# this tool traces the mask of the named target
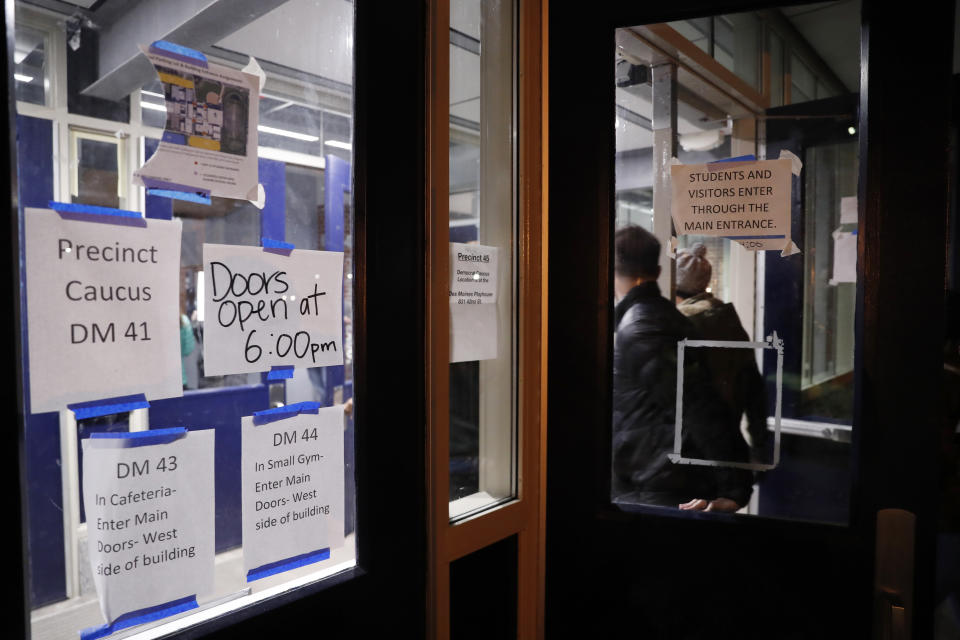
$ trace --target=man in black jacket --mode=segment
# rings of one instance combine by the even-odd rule
[[[613,396],[613,498],[620,502],[674,506],[690,510],[735,511],[747,503],[751,492],[752,477],[749,472],[733,468],[674,464],[667,457],[673,450],[675,423],[677,364],[677,344],[680,339],[695,337],[690,323],[658,289],[660,242],[651,234],[636,225],[618,230],[615,240],[615,288],[619,301],[616,308]],[[685,350],[682,449],[683,457],[735,462],[744,458],[746,444],[727,428],[730,419],[723,404],[712,389],[705,366],[696,349]]]

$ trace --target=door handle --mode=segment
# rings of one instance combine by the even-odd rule
[[[878,640],[911,640],[912,614],[913,604],[915,515],[909,511],[898,509],[884,509],[877,512],[874,598],[875,610],[874,638]]]

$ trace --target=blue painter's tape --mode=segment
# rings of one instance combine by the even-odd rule
[[[149,404],[144,394],[134,394],[136,395],[123,396],[92,401],[68,404],[67,408],[74,411],[77,419],[83,419],[126,412],[142,408],[148,408]]]
[[[81,640],[95,640],[109,635],[120,630],[141,624],[154,621],[194,609],[198,607],[195,594],[181,599],[128,613],[117,618],[113,623],[85,629],[80,632]]]
[[[741,156],[723,159],[712,162],[707,164],[714,164],[726,162],[734,162],[753,161],[757,160],[754,154],[750,154]]]
[[[62,214],[73,214],[77,216],[107,216],[115,218],[134,219],[142,220],[143,218],[141,213],[135,211],[125,210],[86,204],[64,203],[50,200],[48,204],[49,207]]]
[[[156,196],[192,202],[207,205],[211,205],[211,198],[198,193],[189,192],[166,189],[147,189],[147,195]]]
[[[164,131],[161,140],[168,143],[180,145],[186,145],[187,143],[186,135],[168,131]]]
[[[262,246],[266,249],[278,249],[291,250],[295,249],[295,245],[287,242],[264,237],[262,240]]]
[[[202,52],[164,40],[159,40],[152,43],[151,48],[159,50],[165,53],[172,54],[176,57],[181,58],[185,58],[189,61],[202,66],[207,66],[207,58]]]
[[[785,239],[786,235],[779,235],[759,236],[756,235],[752,236],[722,236],[731,240],[738,240],[761,239]]]
[[[253,414],[254,424],[258,426],[272,422],[292,417],[302,413],[308,413],[317,414],[323,405],[317,402],[300,402],[266,410],[256,412]]]
[[[314,563],[322,561],[330,558],[330,548],[324,548],[265,565],[249,570],[247,574],[247,582],[250,582]]]
[[[124,440],[127,447],[146,446],[160,444],[166,444],[174,441],[186,436],[188,431],[183,427],[171,427],[173,428],[154,429],[145,431],[123,432],[95,432],[90,435],[90,439],[103,440]]]
[[[294,372],[294,366],[273,366],[267,376],[267,380],[280,380],[293,378]]]

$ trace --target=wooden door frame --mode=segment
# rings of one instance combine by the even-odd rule
[[[426,363],[429,526],[427,622],[429,638],[442,639],[450,637],[450,563],[460,558],[513,535],[518,535],[517,633],[520,638],[542,637],[543,605],[542,476],[544,469],[542,442],[546,434],[545,407],[545,307],[546,285],[545,252],[547,159],[545,154],[546,24],[548,0],[518,0],[517,55],[517,96],[518,194],[518,314],[518,441],[517,499],[452,525],[449,516],[449,213],[448,192],[449,152],[449,0],[429,1],[427,145],[425,200],[427,270],[425,274]]]
[[[590,10],[555,6],[549,23],[554,42],[576,42],[576,47],[550,49],[551,207],[550,245],[551,265],[548,359],[550,437],[547,458],[547,633],[618,631],[623,623],[622,612],[638,606],[633,590],[642,573],[681,600],[710,591],[698,569],[723,576],[715,580],[747,601],[780,591],[779,610],[757,612],[746,605],[731,609],[730,631],[746,614],[791,620],[795,608],[805,608],[814,624],[835,612],[841,621],[835,631],[869,629],[873,608],[873,550],[877,509],[896,506],[917,513],[915,637],[928,637],[932,622],[933,528],[936,524],[935,437],[938,422],[945,214],[947,210],[947,160],[953,8],[946,2],[911,12],[865,1],[861,45],[860,169],[857,326],[852,498],[849,527],[722,515],[647,512],[627,513],[609,507],[612,342],[613,162],[613,32],[616,27],[767,8],[777,3],[680,0],[669,4],[616,2]],[[922,135],[903,120],[909,99],[914,113],[922,110]],[[814,568],[844,576],[845,590]],[[905,51],[924,50],[922,62],[908,60]],[[741,554],[742,562],[713,557],[724,552]],[[926,215],[906,216],[903,211],[923,211]],[[570,550],[587,549],[586,558]],[[688,602],[695,611],[700,599]]]

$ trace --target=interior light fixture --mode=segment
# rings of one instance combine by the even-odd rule
[[[343,149],[348,151],[352,149],[351,143],[335,140],[328,140],[323,143],[332,147]]]
[[[141,95],[142,95],[159,98],[164,99],[165,97],[163,94],[151,91],[141,89]]]
[[[258,125],[258,131],[269,134],[276,135],[309,142],[317,142],[320,138],[317,136],[271,127],[263,125]]]
[[[851,136],[856,134],[856,130],[855,127],[851,126],[848,127],[848,132]]]
[[[166,111],[166,106],[163,104],[157,104],[152,102],[146,101],[141,101],[141,107],[145,109],[159,111]]]
[[[31,76],[15,73],[14,76],[15,80],[27,83],[31,82],[34,78]]]

